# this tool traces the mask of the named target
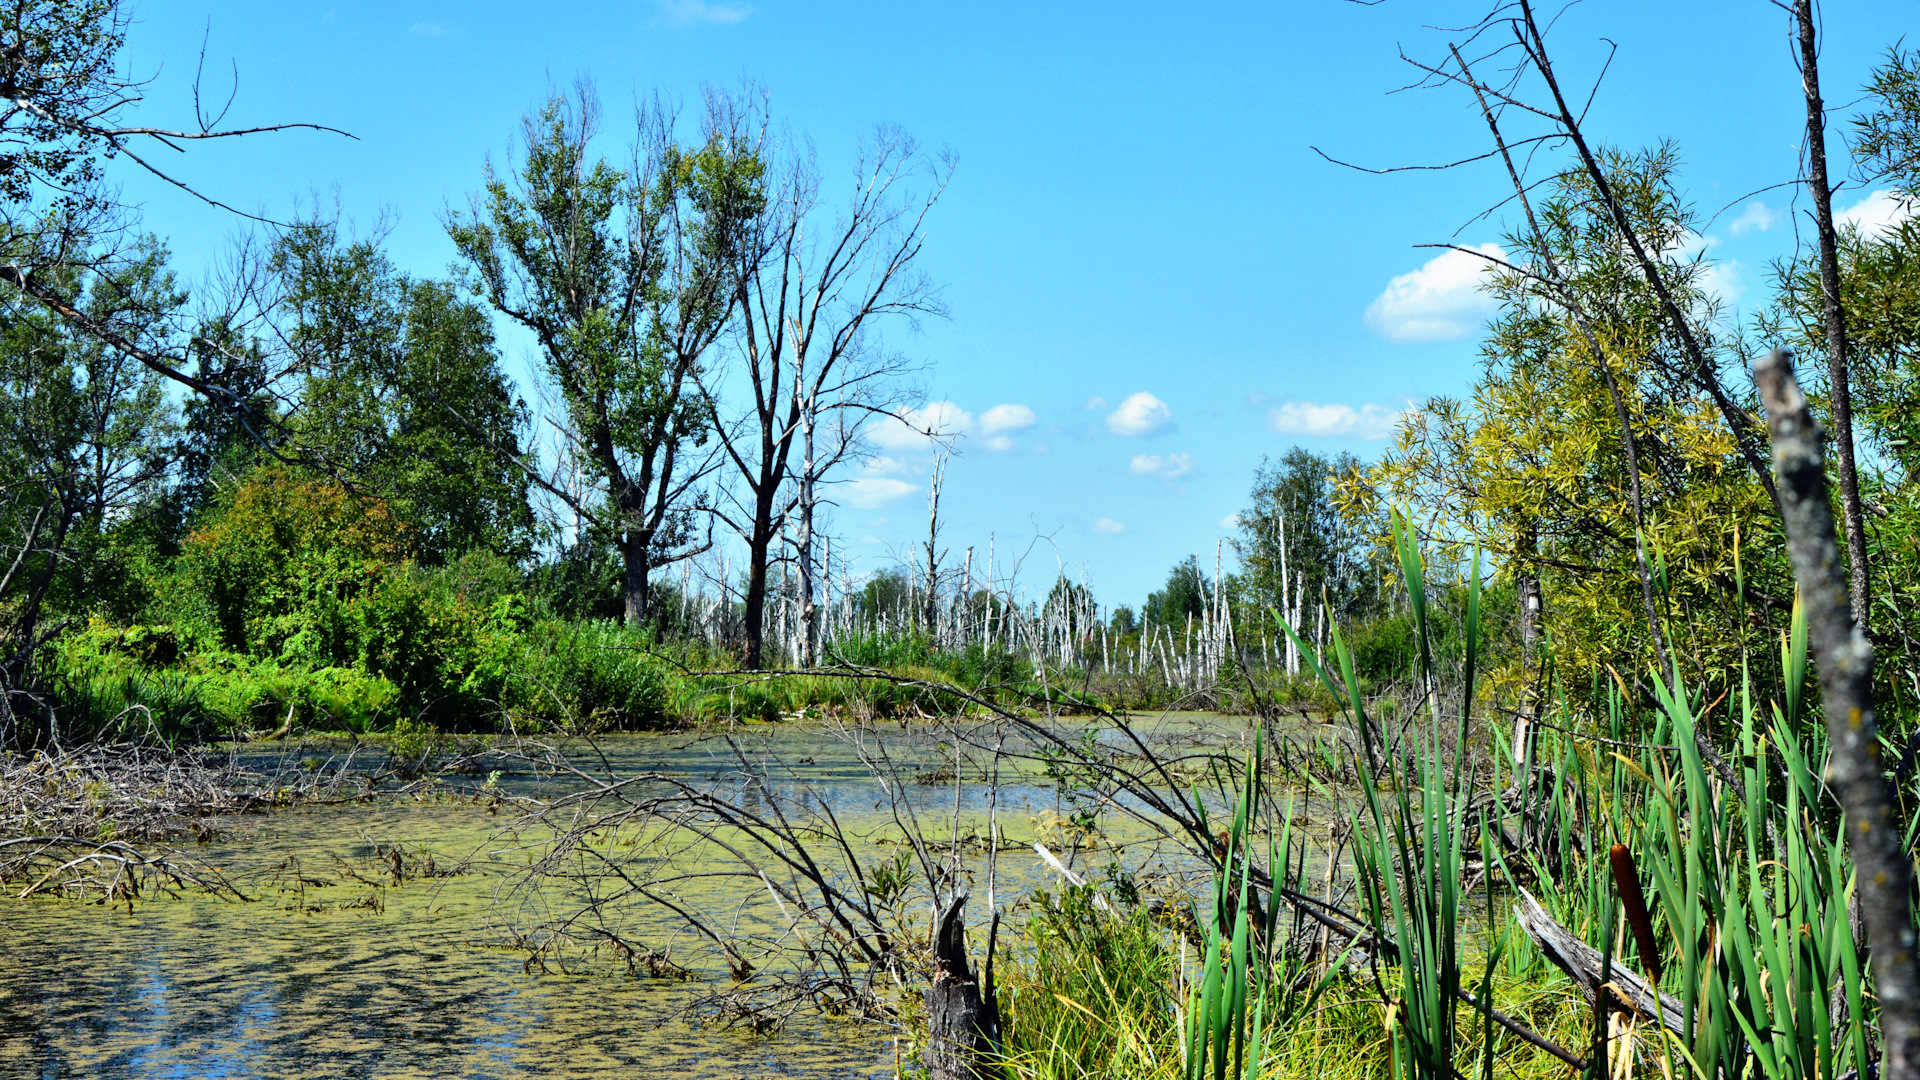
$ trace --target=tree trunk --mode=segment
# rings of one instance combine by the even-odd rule
[[[1818,240],[1824,321],[1828,352],[1832,433],[1850,571],[1850,605],[1854,621],[1865,631],[1869,625],[1870,587],[1863,513],[1855,459],[1845,318],[1840,293],[1836,230],[1833,219],[1824,136],[1824,108],[1819,89],[1818,60],[1812,0],[1797,0],[1795,5],[1807,115],[1808,180]]]
[[[1915,955],[1916,931],[1910,896],[1914,870],[1903,840],[1903,825],[1880,756],[1872,681],[1872,649],[1852,612],[1834,533],[1821,436],[1792,373],[1789,352],[1777,348],[1755,366],[1755,376],[1767,413],[1784,527],[1812,650],[1819,672],[1831,753],[1824,778],[1845,810],[1850,853],[1858,874],[1858,887],[1867,925],[1871,966],[1879,1001],[1883,1053],[1880,1075],[1887,1080],[1920,1079],[1920,968]]]
[[[1534,559],[1538,551],[1537,531],[1533,521],[1529,520],[1520,528],[1516,549],[1515,584],[1523,662],[1531,670],[1535,660],[1535,652],[1541,632],[1543,605],[1539,568]]]
[[[988,954],[983,979],[977,982],[967,963],[963,912],[966,896],[956,897],[943,914],[935,938],[936,972],[925,996],[929,1033],[923,1060],[931,1080],[992,1080],[999,1072],[990,1059],[1000,1044],[1000,1019],[993,979],[992,956],[994,934],[990,931]]]
[[[768,556],[772,538],[770,527],[763,531],[756,522],[755,535],[749,545],[749,568],[743,615],[745,642],[745,651],[742,661],[745,670],[760,670],[763,665],[764,618],[767,585]]]
[[[803,464],[798,478],[798,535],[796,539],[798,570],[798,617],[801,625],[797,643],[799,667],[811,667],[816,663],[815,597],[813,557],[815,496],[815,476],[814,415],[811,407],[801,410]]]
[[[930,479],[929,514],[929,532],[925,550],[927,562],[926,592],[924,598],[924,621],[928,637],[937,642],[938,563],[939,505],[945,460],[945,454],[938,454],[935,460]]]
[[[621,545],[623,572],[624,617],[627,625],[636,627],[644,624],[649,614],[649,537],[639,530],[630,530]]]

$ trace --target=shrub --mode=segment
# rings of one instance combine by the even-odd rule
[[[269,467],[257,470],[233,492],[209,523],[188,536],[183,551],[183,569],[226,648],[237,652],[278,653],[289,639],[305,634],[298,648],[309,653],[335,654],[342,646],[337,605],[352,599],[377,580],[385,567],[404,561],[411,553],[411,533],[379,499],[353,493],[329,481],[299,479],[283,468]]]
[[[290,720],[296,724],[366,732],[393,721],[399,692],[387,679],[348,667],[314,667],[253,658],[215,648],[197,650],[173,628],[146,626],[116,628],[96,618],[81,631],[61,639],[50,653],[50,671],[67,728],[80,737],[156,735],[164,739],[231,736],[274,729]]]

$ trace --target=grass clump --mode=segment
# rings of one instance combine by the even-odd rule
[[[1180,980],[1180,960],[1172,935],[1140,906],[1112,916],[1096,907],[1093,888],[1071,885],[1058,895],[1037,894],[1025,933],[1030,952],[1006,965],[1003,997],[1008,1043],[1004,1049],[1008,1074],[1033,1080],[1073,1077],[1125,1078],[1180,1075],[1180,1035],[1176,1020],[1176,989]]]

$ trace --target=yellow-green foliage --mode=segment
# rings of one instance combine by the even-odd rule
[[[1584,179],[1566,179],[1540,207],[1546,250],[1528,233],[1508,238],[1519,259],[1556,260],[1600,351],[1597,355],[1573,314],[1533,278],[1511,273],[1488,273],[1506,305],[1484,349],[1481,374],[1467,399],[1435,398],[1407,415],[1388,454],[1342,490],[1350,509],[1373,513],[1381,501],[1409,507],[1426,534],[1461,545],[1478,543],[1511,575],[1532,572],[1542,583],[1546,629],[1565,671],[1595,671],[1610,663],[1639,669],[1652,657],[1636,554],[1637,526],[1629,458],[1619,416],[1624,409],[1637,453],[1641,526],[1658,611],[1691,678],[1720,684],[1737,668],[1749,607],[1734,596],[1740,574],[1775,599],[1791,595],[1766,495],[1742,458],[1725,417],[1697,381],[1648,288],[1615,239],[1614,227]],[[1640,233],[1654,250],[1669,250],[1688,234],[1693,218],[1673,189],[1674,156],[1666,149],[1641,155],[1612,155],[1606,163]],[[1699,265],[1674,258],[1666,274],[1682,304],[1704,307]],[[1735,568],[1737,537],[1746,565]]]
[[[280,467],[259,468],[229,496],[207,523],[188,537],[183,550],[183,570],[204,598],[224,647],[239,652],[279,651],[288,639],[313,629],[316,605],[350,602],[383,579],[386,568],[403,562],[412,555],[411,532],[380,500],[350,492],[330,481],[301,478]]]

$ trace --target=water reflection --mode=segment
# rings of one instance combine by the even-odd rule
[[[428,800],[415,804],[304,808],[240,822],[228,838],[195,852],[229,873],[256,902],[237,906],[191,897],[111,908],[55,901],[0,901],[0,1077],[463,1077],[742,1076],[864,1077],[890,1075],[893,1067],[892,1040],[871,1030],[802,1019],[774,1040],[690,1024],[683,1014],[701,987],[629,976],[610,963],[587,975],[527,972],[522,953],[492,947],[509,915],[502,886],[516,852],[487,850],[502,821],[474,801]],[[793,769],[785,783],[810,785],[838,814],[872,813],[880,790],[850,744],[818,730],[773,729],[739,745],[751,755],[774,755]],[[668,737],[607,739],[586,760],[611,777],[659,770],[683,776],[720,777],[738,769],[737,748],[718,738]],[[393,885],[380,882],[371,859],[378,846],[397,843],[430,851],[447,866],[476,855],[483,872]],[[1052,787],[1012,776],[998,797],[1001,815],[1032,813],[1054,805]],[[510,792],[553,796],[565,782],[507,769],[498,782]],[[955,788],[950,776],[944,783],[908,785],[915,804],[952,813]],[[961,799],[969,813],[985,808],[985,791],[962,774]]]

